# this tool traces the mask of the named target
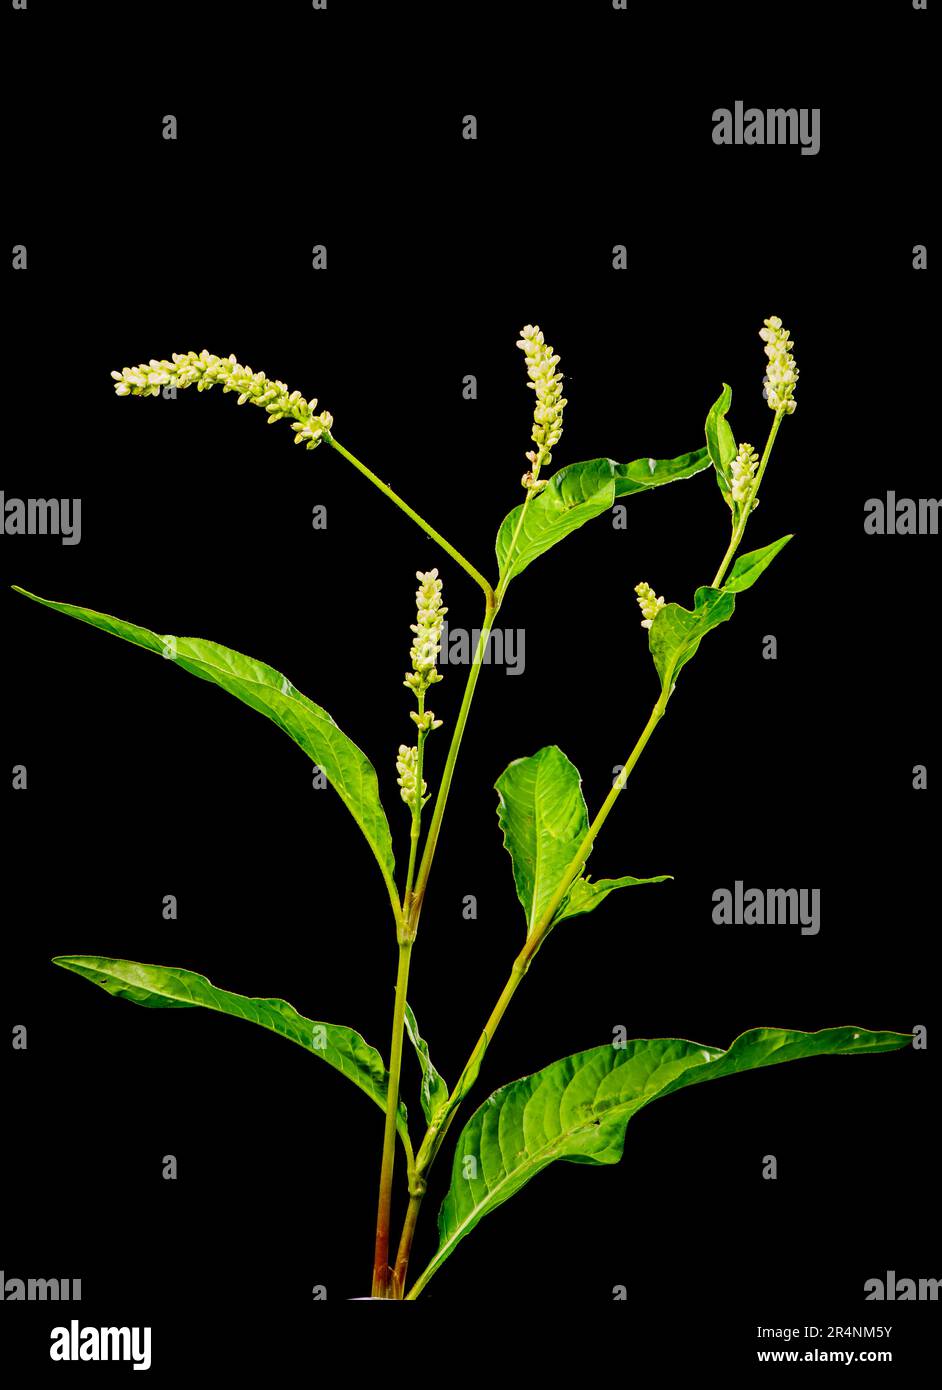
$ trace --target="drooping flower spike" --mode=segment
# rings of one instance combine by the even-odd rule
[[[299,391],[289,392],[285,383],[268,379],[265,374],[240,365],[234,356],[220,358],[204,350],[199,353],[193,352],[172,355],[172,361],[151,359],[149,363],[111,373],[118,396],[157,396],[164,386],[182,389],[194,384],[200,392],[220,383],[224,392],[239,392],[238,404],[249,402],[266,410],[271,424],[283,418],[291,417],[296,443],[305,443],[308,449],[315,449],[333,425],[333,417],[327,410],[315,415],[317,400],[306,401]]]

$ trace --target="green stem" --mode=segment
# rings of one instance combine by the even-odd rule
[[[784,412],[777,411],[774,418],[755,480],[747,502],[743,507],[739,522],[734,528],[730,543],[712,583],[713,588],[719,587],[734,557],[743,537],[750,514],[754,507],[759,489]]]
[[[417,772],[417,799],[413,809],[410,833],[410,851],[405,888],[402,903],[403,920],[407,919],[414,875],[421,824],[422,804],[422,778],[424,758],[424,744],[427,731],[420,728],[418,735],[416,768]],[[424,712],[424,691],[418,695],[418,712],[421,716]]]
[[[416,879],[415,887],[411,895],[405,928],[410,940],[415,938],[423,901],[434,856],[461,743],[490,633],[499,608],[499,602],[492,592],[487,604],[483,621],[442,775]]]
[[[509,977],[441,1113],[429,1127],[416,1155],[414,1190],[400,1245],[396,1268],[402,1284],[405,1278],[412,1238],[429,1171],[463,1100],[476,1079],[485,1053],[513,996],[552,925],[554,916],[574,880],[582,870],[598,834],[665,711],[671,692],[669,685],[663,690],[650,715],[619,776],[595,817],[565,873],[559,887],[530,934],[525,945],[514,961]],[[409,1300],[416,1298],[431,1277],[433,1270],[428,1267],[406,1295]]]
[[[623,768],[586,833],[558,888],[548,904],[539,922],[533,929],[533,935],[545,932],[552,923],[555,914],[569,890],[572,883],[584,866],[598,834],[611,811],[658,723],[663,716],[670,697],[672,685],[666,684]]]
[[[501,604],[505,595],[511,576],[512,563],[517,543],[533,493],[528,491],[521,508],[521,512],[510,544],[506,553],[505,566],[504,572],[500,578],[496,593],[497,608]]]
[[[559,886],[514,962],[510,976],[472,1052],[441,1113],[429,1127],[416,1155],[409,1207],[396,1265],[401,1289],[404,1285],[411,1243],[429,1171],[461,1103],[476,1079],[485,1053],[506,1010],[533,958],[552,926],[554,917],[576,877],[582,870],[598,835],[661,718],[673,692],[673,678],[663,681],[662,692],[622,770],[587,831]],[[784,412],[776,412],[748,503],[734,529],[730,544],[711,587],[719,587],[742,539],[751,510],[758,492]],[[428,1283],[436,1267],[433,1260],[404,1297],[413,1301]],[[523,520],[522,511],[511,547],[512,554]],[[503,579],[497,589],[498,606],[506,588]]]
[[[400,941],[390,1056],[387,1103],[377,1217],[372,1290],[373,1296],[381,1298],[401,1298],[401,1287],[396,1285],[393,1273],[389,1267],[389,1250],[391,1207],[396,1145],[396,1124],[398,1109],[405,1012],[411,951],[411,941]]]
[[[411,1193],[401,1236],[395,1269],[395,1277],[396,1285],[400,1292],[404,1289],[413,1238],[425,1191],[425,1186],[423,1182],[420,1189]]]
[[[331,446],[352,464],[364,476],[409,517],[432,539],[449,554],[462,569],[482,588],[489,603],[493,601],[494,595],[492,587],[479,571],[436,530],[374,473],[326,431],[324,437]]]

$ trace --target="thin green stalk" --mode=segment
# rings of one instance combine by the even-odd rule
[[[391,1208],[396,1144],[396,1122],[398,1109],[404,1026],[411,948],[411,941],[400,941],[390,1056],[387,1104],[377,1217],[372,1292],[374,1297],[387,1298],[402,1297],[389,1266],[389,1251]]]
[[[658,723],[663,716],[671,693],[671,684],[665,684],[664,690],[653,708],[648,720],[629,757],[585,835],[557,890],[548,904],[539,923],[534,929],[533,935],[546,931],[573,881],[581,871],[591,851],[596,838],[619,796]]]
[[[500,604],[492,592],[486,610],[457,718],[434,806],[414,889],[411,895],[405,927],[410,939],[414,939],[417,929],[422,905],[442,823],[456,763],[488,640]]]
[[[420,728],[417,740],[417,758],[416,763],[418,795],[413,810],[410,832],[410,851],[405,888],[403,893],[402,908],[403,919],[407,920],[417,855],[417,849],[420,835],[422,806],[421,795],[424,755],[424,743],[428,732]],[[418,696],[418,712],[420,716],[424,713],[425,692],[423,690]]]
[[[478,570],[436,530],[374,473],[335,439],[329,432],[325,432],[324,437],[331,446],[345,458],[411,519],[452,558],[482,588],[489,603],[494,600],[494,593],[490,584]]]
[[[743,537],[749,517],[753,509],[759,489],[784,412],[776,411],[765,448],[747,504],[743,509],[739,522],[733,530],[732,538],[714,579],[711,587],[715,588],[719,587],[734,557]]]
[[[506,558],[507,569],[500,579],[496,593],[497,607],[500,606],[511,578],[511,568],[512,560],[531,498],[534,494],[529,489],[522,505],[521,512],[509,547],[506,553]]]

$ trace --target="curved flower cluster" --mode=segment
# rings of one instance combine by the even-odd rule
[[[765,396],[770,407],[777,412],[792,414],[797,406],[792,396],[799,376],[791,350],[794,344],[789,338],[780,318],[772,317],[765,320],[759,335],[765,343],[764,351],[769,360],[766,377],[764,378]]]
[[[333,425],[333,418],[327,410],[315,415],[317,400],[306,401],[297,390],[289,393],[285,383],[268,379],[264,374],[240,365],[234,356],[221,358],[204,351],[173,354],[171,361],[152,359],[146,364],[111,372],[117,395],[156,396],[164,386],[183,388],[196,384],[198,391],[211,389],[213,385],[222,384],[224,392],[239,391],[238,404],[249,402],[267,410],[270,423],[291,416],[296,443],[305,443],[308,449],[314,449]]]
[[[731,464],[732,482],[732,499],[741,505],[747,501],[752,490],[759,456],[749,443],[741,443],[736,457]]]
[[[537,485],[540,469],[551,461],[551,451],[561,438],[563,409],[568,402],[561,395],[563,377],[554,370],[560,359],[551,346],[545,343],[543,332],[535,325],[525,325],[521,330],[521,336],[516,345],[525,352],[529,380],[528,385],[535,391],[537,399],[534,411],[534,422],[531,437],[539,448],[526,454],[532,468],[523,476],[522,483],[529,491],[539,491],[544,484]]]
[[[642,628],[650,629],[653,621],[657,614],[665,605],[665,600],[663,596],[657,597],[652,587],[644,581],[635,586],[635,592],[638,596],[638,602],[643,615]]]
[[[441,648],[443,619],[448,609],[442,606],[442,585],[437,568],[427,572],[415,572],[420,584],[416,592],[417,622],[410,627],[414,637],[410,653],[413,672],[406,673],[404,683],[420,699],[430,685],[443,679],[436,667],[436,660]],[[412,717],[420,728],[438,727],[442,721],[435,721],[428,711],[429,719],[413,713]]]
[[[418,748],[400,745],[396,764],[401,797],[415,815],[428,799],[425,795],[427,788],[426,781],[422,779],[420,792],[418,781]]]

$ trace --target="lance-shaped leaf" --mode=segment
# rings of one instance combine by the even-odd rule
[[[499,530],[496,547],[500,573],[507,582],[520,573],[535,559],[570,533],[612,506],[615,499],[691,476],[710,466],[707,448],[702,449],[670,459],[642,458],[621,465],[606,458],[593,459],[566,466],[551,476],[545,489],[531,500],[518,533],[523,504],[519,505],[506,517]]]
[[[588,876],[581,877],[573,883],[568,895],[553,918],[554,924],[570,918],[591,912],[613,891],[622,887],[635,886],[662,882],[670,879],[672,875],[660,875],[652,877],[642,878],[626,876],[615,879],[603,879],[594,881]]]
[[[509,1084],[492,1094],[468,1121],[457,1143],[450,1188],[439,1214],[439,1249],[409,1296],[413,1297],[478,1222],[510,1197],[546,1166],[559,1159],[591,1164],[615,1164],[622,1156],[627,1121],[642,1107],[685,1086],[791,1060],[829,1054],[875,1053],[901,1048],[911,1040],[911,1035],[892,1032],[870,1032],[857,1028],[832,1028],[813,1033],[776,1029],[754,1029],[739,1036],[727,1051],[679,1039],[634,1040],[621,1047],[605,1045],[561,1059],[539,1072]]]
[[[405,1011],[405,1029],[418,1057],[422,1075],[421,1088],[421,1103],[426,1120],[431,1123],[449,1097],[449,1087],[432,1063],[427,1042],[421,1037],[414,1012],[406,1002]]]
[[[521,525],[520,520],[524,510],[523,503],[513,509],[501,525],[496,542],[496,550],[501,578],[507,582],[522,572],[530,563],[573,531],[612,506],[614,499],[614,463],[608,459],[596,459],[570,465],[559,470],[549,479],[547,486],[530,501]]]
[[[726,417],[731,405],[731,388],[724,382],[723,391],[708,413],[705,429],[708,451],[715,468],[718,484],[731,510],[733,510],[731,465],[737,454],[737,448],[734,436]]]
[[[750,588],[777,555],[793,537],[790,533],[767,546],[748,553],[737,558],[723,587],[724,592],[737,593]]]
[[[283,675],[264,663],[216,643],[196,638],[158,635],[152,631],[90,609],[44,599],[14,585],[19,592],[41,604],[165,657],[178,667],[216,685],[273,721],[319,766],[361,828],[379,864],[392,900],[396,900],[394,861],[390,828],[380,800],[376,772],[368,758],[336,724],[327,712],[298,691]]]
[[[615,499],[688,477],[704,470],[710,466],[711,461],[707,447],[670,459],[642,458],[628,463],[615,465]]]
[[[704,585],[696,591],[694,610],[687,610],[675,603],[671,603],[659,610],[649,630],[649,647],[664,690],[672,687],[682,666],[694,655],[702,639],[710,630],[731,617],[735,606],[734,594]]]
[[[549,745],[530,757],[515,760],[506,769],[495,784],[499,797],[498,818],[512,862],[517,894],[525,910],[528,936],[541,921],[546,909],[559,888],[588,830],[588,815],[579,772],[557,746]]]
[[[206,977],[191,971],[100,956],[55,956],[54,963],[98,985],[110,994],[150,1008],[200,1007],[253,1022],[292,1041],[329,1064],[353,1082],[385,1112],[387,1101],[388,1075],[380,1053],[351,1028],[306,1019],[283,999],[247,997],[214,987]],[[407,1153],[411,1155],[405,1107],[400,1101],[397,1126]]]

